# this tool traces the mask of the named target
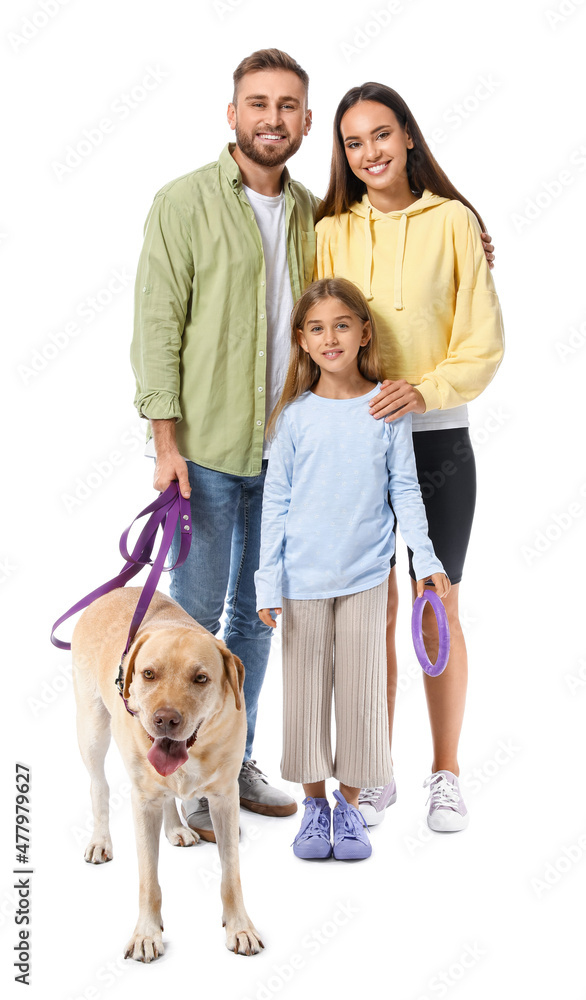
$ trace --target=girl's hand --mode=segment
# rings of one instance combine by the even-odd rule
[[[436,573],[423,579],[417,581],[417,597],[421,597],[424,593],[426,580],[431,579],[434,585],[436,594],[443,600],[448,594],[451,588],[451,584],[449,579],[445,573]]]
[[[394,381],[385,380],[381,385],[381,390],[371,401],[369,405],[371,414],[377,419],[385,417],[385,422],[391,422],[409,412],[423,413],[427,410],[422,394],[404,379]]]
[[[275,612],[278,617],[282,612],[282,608],[274,608],[270,609],[261,609],[258,613],[259,617],[264,624],[271,627],[275,628],[277,624],[276,619],[273,619],[271,615],[271,611]]]

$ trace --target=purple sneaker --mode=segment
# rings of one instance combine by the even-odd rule
[[[424,782],[423,787],[429,787],[430,791],[428,801],[430,805],[427,819],[428,827],[437,832],[451,832],[463,830],[467,827],[469,820],[468,813],[462,797],[457,776],[448,770],[441,770],[431,774]]]
[[[303,801],[305,811],[299,831],[292,845],[295,856],[304,859],[324,859],[329,858],[332,852],[332,846],[330,840],[331,813],[327,799],[307,797]]]
[[[360,860],[369,857],[372,852],[367,830],[367,825],[360,811],[346,801],[341,792],[335,790],[333,794],[338,804],[333,812],[333,824],[334,838],[333,855],[336,860]]]
[[[361,789],[359,797],[359,809],[369,827],[375,826],[382,822],[385,817],[385,810],[391,805],[395,803],[397,796],[395,779],[393,778],[389,784],[382,786],[372,787],[368,787]]]

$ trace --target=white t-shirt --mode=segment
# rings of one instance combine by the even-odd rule
[[[284,192],[275,197],[265,196],[244,185],[244,190],[254,212],[261,235],[265,260],[266,278],[267,352],[266,377],[266,417],[267,421],[281,394],[287,370],[290,351],[290,319],[293,303],[287,257],[286,236],[286,209]],[[263,448],[263,458],[268,455],[270,447],[266,441]]]
[[[437,430],[464,427],[469,427],[468,411],[467,404],[443,410],[433,409],[423,414],[412,413],[412,426],[413,432],[429,430]]]

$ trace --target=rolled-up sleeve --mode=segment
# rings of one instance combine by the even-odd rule
[[[179,400],[180,388],[180,355],[185,322],[193,287],[194,266],[190,228],[180,211],[165,194],[159,194],[155,199],[145,225],[144,243],[138,266],[135,290],[135,318],[131,352],[131,361],[136,380],[136,392],[134,403],[140,415],[147,418],[181,420],[182,416]]]

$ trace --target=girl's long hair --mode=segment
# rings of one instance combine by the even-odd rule
[[[374,318],[363,294],[353,282],[340,278],[323,278],[310,285],[297,301],[291,315],[291,346],[288,370],[283,390],[267,424],[266,437],[269,441],[274,435],[278,418],[285,407],[315,385],[321,374],[320,368],[300,345],[297,333],[303,329],[309,311],[317,304],[327,298],[337,299],[364,323],[369,321],[371,329],[371,338],[367,344],[359,348],[357,359],[358,370],[367,379],[374,382],[382,380]]]
[[[333,147],[329,185],[325,196],[318,209],[316,222],[327,216],[338,216],[348,211],[351,205],[361,200],[367,189],[366,184],[355,176],[348,162],[341,133],[341,121],[346,112],[360,102],[369,101],[381,104],[393,111],[401,127],[406,129],[414,144],[412,149],[407,150],[407,173],[411,190],[420,197],[426,188],[436,195],[460,201],[472,211],[478,220],[482,231],[486,231],[484,222],[475,208],[453,185],[433,156],[413,115],[405,102],[398,93],[386,85],[374,82],[368,82],[347,92],[342,99],[335,114],[333,133]]]

